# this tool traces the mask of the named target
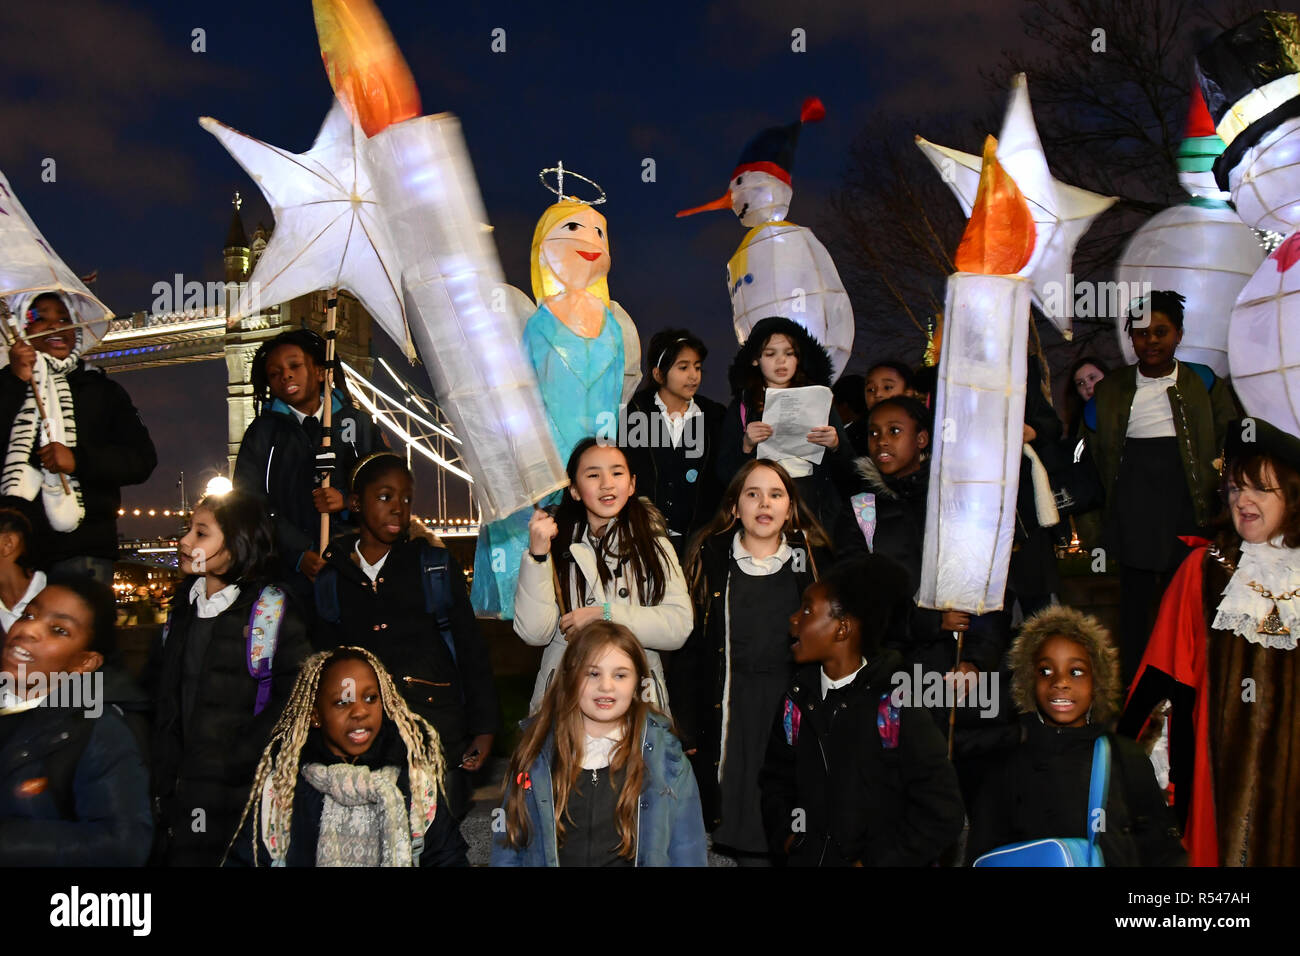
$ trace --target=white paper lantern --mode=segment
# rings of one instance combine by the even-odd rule
[[[1248,414],[1263,418],[1292,435],[1300,435],[1300,269],[1294,265],[1300,254],[1300,233],[1293,233],[1276,251],[1269,255],[1244,287],[1231,314],[1229,334],[1229,356],[1234,389]]]
[[[1300,225],[1300,116],[1283,122],[1244,153],[1229,175],[1229,188],[1239,216],[1249,226],[1286,235]]]
[[[1002,608],[1016,517],[1016,504],[1022,452],[1031,279],[1015,276],[958,273],[948,278],[943,345],[939,368],[922,570],[917,602],[924,607],[982,613]]]
[[[320,289],[343,288],[355,295],[366,310],[399,346],[406,343],[406,317],[402,301],[398,261],[373,189],[364,153],[365,136],[351,124],[343,107],[335,101],[309,151],[297,155],[248,136],[209,117],[200,118],[200,125],[215,136],[257,183],[275,215],[275,230],[241,294],[232,320]]]
[[[1229,316],[1240,292],[1265,255],[1255,235],[1229,206],[1204,199],[1160,211],[1136,231],[1117,262],[1115,279],[1136,298],[1148,282],[1150,291],[1175,290],[1186,297],[1183,339],[1176,353],[1180,360],[1205,364],[1219,376],[1229,375],[1228,344]],[[1129,303],[1117,303],[1121,312],[1116,316],[1117,336],[1126,362],[1133,365],[1137,360],[1125,327]]]
[[[786,223],[763,226],[749,238],[728,264],[728,281],[732,302],[734,326],[739,342],[743,344],[758,321],[769,316],[784,316],[803,326],[831,355],[834,379],[838,379],[851,356],[855,327],[852,306],[830,255],[810,229]]]
[[[34,296],[44,292],[59,292],[75,322],[85,324],[79,331],[82,352],[104,337],[113,314],[61,259],[41,233],[13,191],[6,177],[0,172],[0,293],[13,314],[20,315]],[[4,365],[8,360],[7,350],[1,350]]]
[[[459,122],[449,114],[421,117],[390,126],[370,139],[366,146],[375,188],[401,265],[406,309],[413,339],[426,366],[440,404],[463,443],[458,447],[474,479],[473,489],[484,523],[508,516],[567,484],[565,471],[552,440],[535,374],[519,342],[517,320],[508,309],[493,310],[494,292],[505,284]]]
[[[1116,197],[1106,197],[1056,180],[1049,170],[1033,118],[1025,74],[1017,74],[1012,81],[1012,88],[998,140],[997,158],[1027,200],[1035,223],[1036,239],[1029,263],[1022,272],[1034,278],[1033,300],[1067,340],[1071,339],[1073,301],[1059,293],[1071,284],[1072,259],[1076,245],[1095,219],[1116,202]],[[955,194],[965,214],[970,215],[980,178],[982,157],[934,144],[917,135],[916,143]]]

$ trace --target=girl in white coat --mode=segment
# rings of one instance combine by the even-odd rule
[[[645,649],[651,672],[646,697],[667,713],[668,704],[659,652],[681,648],[692,629],[693,610],[680,565],[666,533],[662,517],[648,500],[635,497],[635,482],[622,449],[585,438],[576,446],[568,462],[569,489],[555,515],[535,510],[529,525],[529,554],[522,559],[515,599],[514,630],[527,644],[546,647],[529,709],[536,713],[570,638],[592,621],[605,619],[628,627]]]

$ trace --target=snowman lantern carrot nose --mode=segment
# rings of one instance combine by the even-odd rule
[[[825,107],[819,98],[812,96],[803,101],[799,120],[792,124],[764,129],[746,144],[730,177],[731,182],[748,172],[764,173],[773,176],[787,186],[791,185],[794,154],[800,132],[804,124],[822,120],[825,116]],[[706,211],[733,208],[733,192],[730,187],[723,196],[702,205],[680,211],[675,215],[679,218]]]

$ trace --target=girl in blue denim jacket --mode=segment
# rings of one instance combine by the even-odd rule
[[[628,628],[608,621],[594,621],[571,639],[536,717],[528,725],[510,763],[504,800],[505,831],[493,837],[492,866],[707,866],[706,840],[696,780],[668,719],[651,704],[649,667],[639,641]]]

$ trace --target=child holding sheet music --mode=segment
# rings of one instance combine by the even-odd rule
[[[773,315],[758,322],[732,364],[728,375],[734,397],[723,420],[717,463],[717,478],[727,484],[747,459],[756,457],[760,445],[773,436],[773,427],[762,420],[767,390],[831,385],[832,368],[829,353],[804,328],[788,318]],[[794,479],[802,498],[813,506],[822,527],[833,528],[843,507],[840,483],[846,488],[852,481],[852,451],[841,420],[832,407],[824,422],[810,425],[805,441],[825,449],[818,463],[802,457],[780,458],[779,462]]]

